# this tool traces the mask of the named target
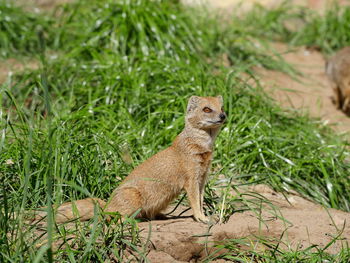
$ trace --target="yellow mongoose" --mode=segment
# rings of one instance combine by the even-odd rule
[[[143,218],[153,219],[157,216],[168,206],[171,201],[179,195],[182,190],[186,191],[193,213],[195,220],[206,223],[208,220],[203,211],[203,196],[205,184],[212,159],[212,153],[215,139],[222,125],[226,118],[226,114],[223,110],[223,100],[221,96],[215,97],[205,97],[193,96],[189,99],[185,121],[185,128],[175,139],[171,146],[149,158],[134,169],[113,192],[108,203],[96,198],[89,198],[63,204],[57,209],[56,222],[64,222],[76,218],[74,211],[76,208],[80,220],[86,220],[92,218],[94,213],[94,204],[98,204],[105,212],[118,212],[123,215],[131,215],[141,208],[140,215]]]
[[[326,62],[326,73],[331,81],[333,86],[333,88],[335,95],[334,101],[336,105],[337,109],[341,109],[345,114],[350,114],[350,47],[345,47],[339,51],[332,57]]]

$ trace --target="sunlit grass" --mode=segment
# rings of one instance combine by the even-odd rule
[[[342,47],[350,45],[350,6],[341,6],[334,4],[329,6],[326,10],[324,14],[311,10],[291,5],[287,0],[281,5],[273,9],[269,9],[258,5],[254,7],[252,11],[238,21],[234,17],[233,22],[237,27],[250,34],[257,37],[266,39],[286,42],[291,45],[303,45],[311,48],[315,48],[327,54],[332,53]]]
[[[5,0],[0,0],[0,57],[5,58],[11,56],[32,56],[42,49],[41,48],[39,38],[45,38],[50,40],[46,44],[51,47],[54,43],[53,39],[54,37],[49,29],[54,23],[53,19],[47,16],[35,14],[25,11],[13,5],[13,1]]]
[[[307,20],[307,24],[301,30],[296,32],[291,41],[293,44],[310,46],[311,47],[317,48],[326,53],[331,53],[345,46],[350,46],[350,6],[336,6],[336,5],[329,8],[323,16],[316,15],[310,16],[312,18]]]

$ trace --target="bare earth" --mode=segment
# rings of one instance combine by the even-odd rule
[[[278,53],[289,63],[303,75],[296,80],[286,74],[280,72],[268,70],[261,68],[255,69],[263,82],[263,85],[267,92],[271,94],[283,107],[288,108],[296,109],[300,112],[308,113],[314,117],[320,118],[324,124],[328,124],[332,126],[337,133],[346,133],[350,132],[350,118],[340,111],[336,109],[331,98],[333,94],[331,87],[325,74],[325,59],[320,52],[313,50],[309,50],[303,47],[289,49],[287,45],[275,42],[274,46]]]
[[[15,73],[21,72],[28,69],[36,69],[39,67],[39,63],[37,60],[31,59],[27,59],[29,58],[18,60],[20,59],[8,58],[10,59],[1,60],[0,58],[0,84],[1,84],[11,79],[11,76]]]
[[[185,211],[187,207],[181,206],[165,219],[138,223],[142,245],[139,251],[145,251],[150,262],[154,263],[173,262],[200,262],[210,256],[212,262],[227,262],[222,259],[216,260],[214,256],[218,256],[223,253],[230,253],[234,256],[234,252],[223,249],[219,250],[213,247],[214,245],[223,244],[232,239],[241,239],[242,243],[234,245],[236,251],[253,250],[257,252],[261,252],[267,249],[266,242],[273,246],[278,246],[278,250],[302,250],[314,245],[322,249],[336,237],[336,241],[327,248],[326,252],[334,254],[339,252],[342,247],[350,246],[350,213],[332,209],[327,209],[304,198],[293,192],[284,195],[274,191],[267,186],[262,184],[248,187],[236,186],[236,191],[229,193],[238,197],[245,197],[253,209],[243,212],[234,212],[225,223],[218,223],[211,226],[193,221],[191,210]],[[46,229],[43,224],[35,228],[33,239],[37,240],[42,245],[46,243]],[[55,250],[64,245],[59,237],[54,243]],[[65,223],[66,229],[73,229],[77,227],[75,223]],[[227,193],[221,188],[216,190],[219,197]],[[133,255],[126,256],[125,261],[135,262]],[[236,211],[241,209],[241,204],[237,203]],[[70,237],[65,237],[69,244]]]
[[[21,6],[25,8],[26,10],[34,12],[48,12],[52,10],[56,7],[62,4],[63,4],[75,1],[73,0],[13,0],[16,4]]]
[[[194,262],[202,260],[210,254],[221,254],[212,248],[212,244],[222,242],[226,239],[247,237],[246,241],[250,240],[250,245],[240,247],[244,249],[248,247],[261,251],[266,248],[259,239],[269,239],[274,245],[282,236],[282,242],[278,248],[304,249],[312,245],[326,246],[333,238],[339,235],[338,240],[325,251],[336,254],[345,244],[350,242],[350,213],[331,209],[326,209],[295,194],[288,194],[286,199],[283,195],[272,190],[264,185],[257,185],[253,187],[240,189],[241,193],[254,192],[259,193],[271,203],[266,203],[260,213],[255,214],[250,211],[234,213],[225,224],[215,224],[212,228],[200,223],[194,222],[192,218],[188,218],[152,221],[151,225],[152,229],[150,240],[153,244],[147,258],[153,263],[159,262]],[[144,222],[139,224],[142,235],[146,240],[150,223]]]
[[[348,0],[294,0],[290,1],[280,0],[181,0],[181,2],[187,5],[193,5],[191,6],[200,5],[204,5],[210,8],[216,9],[225,13],[233,13],[238,11],[243,12],[247,11],[257,4],[268,8],[272,8],[280,6],[283,2],[292,2],[293,5],[298,6],[310,8],[320,13],[323,13],[329,5],[335,2],[341,5],[348,5],[350,4]]]

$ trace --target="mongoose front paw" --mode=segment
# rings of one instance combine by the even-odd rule
[[[204,223],[206,224],[210,222],[208,221],[210,221],[208,217],[206,217],[203,213],[202,215],[194,216],[194,219],[198,222]]]

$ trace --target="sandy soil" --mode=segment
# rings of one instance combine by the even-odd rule
[[[9,58],[10,59],[1,60],[0,58],[0,84],[5,82],[6,81],[11,78],[12,75],[16,72],[20,72],[29,69],[35,69],[39,68],[39,64],[40,64],[37,60],[25,58],[21,59]]]
[[[286,0],[179,0],[183,3],[187,5],[204,5],[212,8],[221,10],[226,13],[231,13],[237,10],[246,11],[253,7],[256,4],[262,5],[266,7],[272,8],[278,6]],[[75,0],[15,0],[17,4],[21,5],[31,10],[47,11],[59,5],[65,3],[72,2]],[[333,2],[337,2],[343,5],[350,4],[348,0],[293,0],[293,5],[304,6],[312,9],[317,11],[321,13]]]
[[[288,249],[299,250],[308,248],[313,245],[323,248],[337,236],[337,240],[325,250],[330,253],[338,253],[346,244],[350,245],[350,214],[339,210],[325,208],[301,197],[294,192],[284,195],[274,191],[264,184],[247,187],[236,187],[237,191],[231,194],[238,196],[245,196],[253,208],[257,209],[243,212],[234,212],[226,222],[209,225],[196,222],[192,219],[190,210],[179,216],[187,207],[181,206],[166,219],[139,223],[140,236],[145,248],[140,246],[140,251],[145,251],[150,262],[154,263],[173,262],[199,262],[211,255],[218,255],[230,252],[232,256],[236,252],[224,249],[218,250],[213,245],[225,244],[231,239],[242,239],[242,243],[234,245],[238,251],[243,251],[248,249],[261,252],[267,249],[266,242],[273,246],[279,245],[279,250]],[[41,240],[40,244],[46,244],[46,229],[41,225],[35,232],[33,238]],[[75,223],[65,223],[66,229],[75,229]],[[62,245],[62,240],[57,239],[54,244],[56,249]],[[217,194],[223,194],[222,190],[217,189]],[[221,259],[210,262],[226,262]],[[236,209],[241,209],[238,202]]]
[[[284,0],[181,0],[182,3],[193,6],[198,5],[204,5],[208,7],[220,10],[226,13],[233,13],[238,11],[241,12],[247,11],[255,5],[258,4],[268,8],[273,8],[278,6],[287,1]],[[350,4],[348,0],[291,0],[292,4],[296,6],[300,6],[310,8],[320,13],[324,12],[328,6],[334,2],[336,2],[341,5],[346,5]]]
[[[255,68],[255,70],[260,77],[266,91],[271,94],[273,98],[285,108],[291,108],[303,113],[308,113],[313,117],[320,118],[324,124],[329,124],[336,132],[343,133],[350,133],[350,118],[340,111],[336,109],[332,101],[333,92],[328,79],[325,73],[325,59],[321,53],[315,50],[310,50],[303,47],[290,49],[287,45],[279,43],[274,43],[273,45],[278,53],[300,73],[303,75],[295,79],[288,75],[280,72],[268,70],[261,68]]]
[[[64,4],[69,2],[73,2],[75,0],[15,0],[15,3],[20,6],[24,7],[26,10],[34,12],[46,12],[50,11],[59,5]]]
[[[272,244],[277,244],[277,240],[282,240],[279,248],[304,249],[312,245],[323,247],[329,243],[334,237],[339,235],[338,240],[326,250],[330,253],[337,253],[346,242],[350,243],[350,213],[343,212],[333,209],[326,209],[293,193],[286,195],[286,199],[281,193],[276,192],[264,185],[258,185],[248,188],[240,188],[241,193],[247,193],[252,191],[259,194],[268,200],[263,209],[256,214],[251,211],[233,214],[226,223],[213,225],[210,229],[207,225],[195,222],[190,218],[186,218],[152,221],[150,240],[153,244],[148,255],[152,263],[161,262],[197,262],[213,253],[222,253],[227,251],[216,252],[211,245],[221,243],[234,238],[245,238],[249,245],[240,247],[242,249],[249,248],[260,251],[266,249],[261,240],[270,240]],[[145,222],[139,224],[142,236],[146,239],[149,232],[149,223]]]

